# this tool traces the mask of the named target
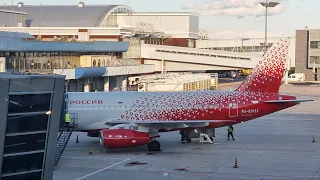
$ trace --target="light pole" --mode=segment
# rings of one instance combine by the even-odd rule
[[[278,5],[279,4],[281,3],[277,2],[268,2],[268,0],[264,1],[266,2],[260,2],[260,3],[264,8],[265,6],[265,45],[264,54],[266,54],[267,50],[267,14],[268,10],[267,12],[268,7],[274,7]]]

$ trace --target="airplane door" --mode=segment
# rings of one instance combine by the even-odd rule
[[[238,115],[238,98],[235,96],[232,95],[228,97],[229,111],[229,117],[237,117]]]

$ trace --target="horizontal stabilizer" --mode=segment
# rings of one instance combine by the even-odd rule
[[[300,103],[302,102],[315,101],[310,99],[309,100],[307,99],[304,100],[300,99],[302,100],[297,99],[295,100],[275,100],[263,101],[266,103],[284,103],[293,102]]]

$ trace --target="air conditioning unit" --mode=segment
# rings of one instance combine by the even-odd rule
[[[129,82],[129,85],[135,85],[139,84],[140,80],[140,77],[130,77],[128,78]]]
[[[145,83],[140,83],[138,86],[138,92],[146,92],[147,90],[147,84]]]

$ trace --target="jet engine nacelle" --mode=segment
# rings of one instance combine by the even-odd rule
[[[134,130],[128,129],[106,129],[100,131],[99,140],[100,140],[100,144],[102,147],[113,148],[125,148],[138,146],[146,144],[148,144],[150,140],[149,135],[148,133],[140,132]]]

